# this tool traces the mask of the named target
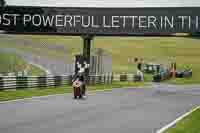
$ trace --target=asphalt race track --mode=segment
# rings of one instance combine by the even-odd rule
[[[15,102],[4,103],[0,103],[0,133],[154,133],[161,128],[181,115],[187,112],[192,108],[200,105],[200,86],[178,86],[180,87],[169,85],[153,85],[152,87],[140,88],[119,89],[115,89],[111,92],[99,92],[89,96],[87,100],[73,100],[71,94],[56,96],[37,98],[30,100],[23,100]]]

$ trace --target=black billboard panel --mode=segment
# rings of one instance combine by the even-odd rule
[[[69,7],[36,7],[10,6],[0,7],[0,28],[1,32],[18,34],[16,33],[29,34],[49,34],[72,35],[92,34],[95,35],[129,35],[142,34],[173,33],[192,33],[199,32],[200,26],[200,7],[171,7],[167,8],[165,7],[157,8],[159,7],[151,8],[88,8],[79,7],[81,8]]]

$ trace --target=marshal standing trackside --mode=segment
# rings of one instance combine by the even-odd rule
[[[188,32],[199,32],[200,22],[200,8],[196,7],[162,8],[102,8],[67,8],[39,7],[24,7],[8,6],[0,9],[1,12],[0,17],[0,29],[6,32],[17,33],[41,33],[70,34],[75,34],[79,35],[83,34],[108,35],[128,34],[143,33],[165,33]]]

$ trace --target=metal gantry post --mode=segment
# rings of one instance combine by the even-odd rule
[[[83,56],[87,61],[88,64],[90,64],[90,56],[91,46],[91,42],[93,38],[93,36],[91,35],[84,35],[82,36],[83,40]],[[86,71],[86,80],[88,84],[89,78],[89,67]]]

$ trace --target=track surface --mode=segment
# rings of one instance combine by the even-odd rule
[[[200,105],[200,86],[183,86],[153,85],[152,87],[144,88],[115,89],[111,92],[99,92],[89,96],[87,100],[73,100],[71,94],[67,94],[62,96],[54,96],[29,100],[25,100],[14,102],[0,104],[0,133],[154,133],[159,129],[188,111],[192,108]]]

